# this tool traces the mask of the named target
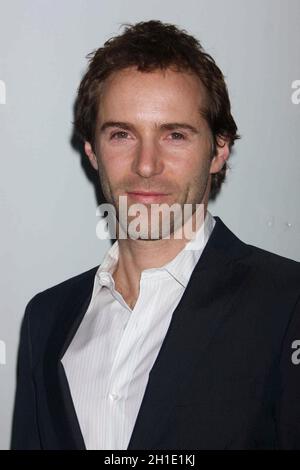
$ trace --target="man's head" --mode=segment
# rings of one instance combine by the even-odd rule
[[[122,34],[107,41],[104,46],[89,55],[90,61],[88,70],[81,82],[75,107],[75,128],[85,143],[85,150],[94,168],[98,170],[103,192],[107,200],[118,207],[117,198],[134,190],[161,192],[166,194],[159,203],[206,203],[209,196],[217,193],[225,177],[227,160],[232,146],[238,137],[236,125],[230,111],[230,103],[224,77],[212,58],[206,54],[197,40],[175,26],[157,21],[148,21],[127,27]]]

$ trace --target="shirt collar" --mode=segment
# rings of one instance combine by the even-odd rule
[[[199,259],[208,240],[216,222],[215,220],[208,210],[207,210],[204,222],[198,230],[194,239],[189,241],[181,251],[176,256],[173,260],[172,260],[161,268],[167,270],[185,289],[187,285],[190,277]]]
[[[216,222],[214,218],[207,209],[204,221],[198,230],[194,239],[189,241],[181,251],[172,260],[161,267],[157,268],[151,268],[143,270],[141,275],[144,279],[149,278],[157,277],[161,278],[170,275],[185,288],[207,242]],[[97,271],[96,276],[98,276],[99,280],[104,279],[107,283],[107,274],[112,282],[113,280],[112,275],[118,260],[119,254],[119,248],[118,239],[115,242],[107,252],[102,262]]]

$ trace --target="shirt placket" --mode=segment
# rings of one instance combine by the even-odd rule
[[[148,326],[151,320],[150,316],[145,311],[141,306],[145,305],[145,298],[143,294],[143,289],[141,284],[140,290],[140,294],[135,306],[131,313],[115,355],[110,376],[108,382],[107,398],[108,404],[108,419],[109,437],[110,445],[115,449],[123,447],[124,430],[126,417],[125,414],[125,406],[129,391],[129,386],[132,381],[138,358],[138,352],[144,336],[147,332]],[[123,300],[122,308],[126,308]]]

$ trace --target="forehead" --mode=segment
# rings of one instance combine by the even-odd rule
[[[100,116],[104,113],[111,112],[136,112],[153,113],[166,111],[180,113],[185,113],[198,112],[200,106],[204,104],[205,96],[204,88],[198,76],[193,73],[186,71],[177,71],[170,68],[163,70],[160,69],[149,72],[138,71],[136,67],[130,67],[115,72],[108,77],[101,88],[99,112]]]

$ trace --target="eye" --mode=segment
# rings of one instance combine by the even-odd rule
[[[176,132],[171,133],[171,136],[176,138],[172,138],[171,140],[184,140],[185,138],[185,137],[182,133]]]
[[[128,137],[128,133],[125,131],[119,131],[114,133],[113,133],[110,138],[112,139],[116,139],[114,138],[118,139],[116,140],[126,138],[127,135]]]

